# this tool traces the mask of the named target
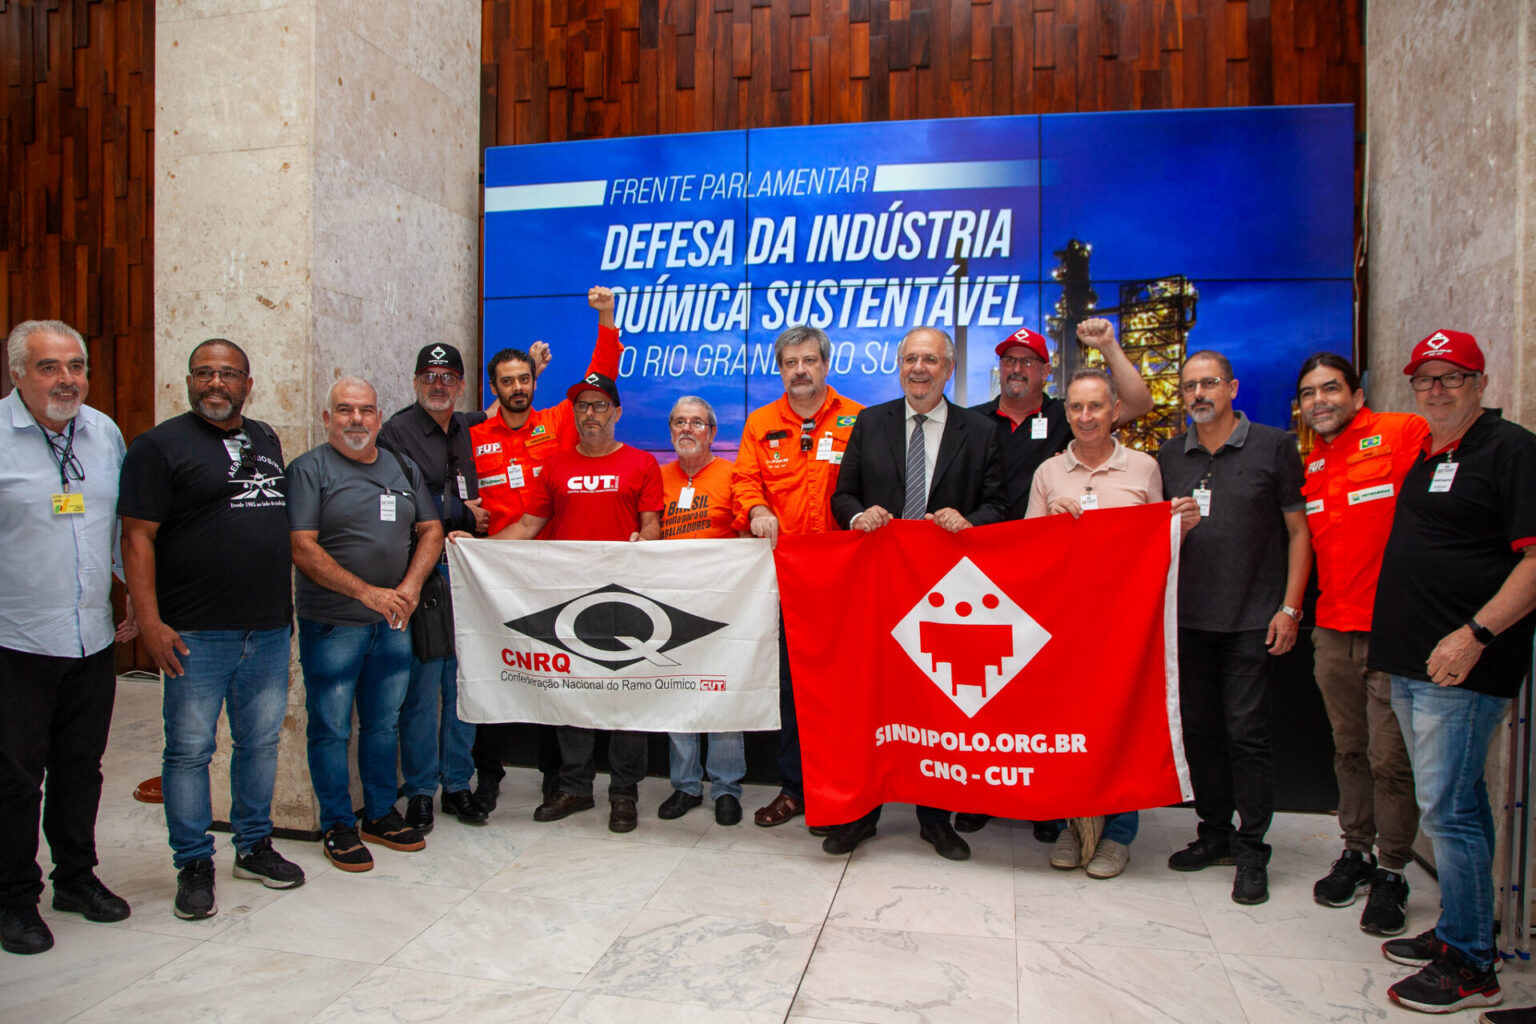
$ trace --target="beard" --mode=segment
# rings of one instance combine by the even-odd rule
[[[45,403],[45,411],[48,418],[57,421],[68,421],[75,417],[84,401],[78,390],[71,389],[71,395],[66,397],[50,392]]]
[[[498,396],[498,403],[510,413],[519,413],[527,410],[531,407],[532,393],[520,393],[506,396]]]
[[[452,394],[445,394],[435,395],[429,393],[420,399],[422,406],[432,412],[444,412],[453,409],[455,400]]]
[[[193,410],[200,416],[213,423],[225,423],[239,415],[243,406],[243,401],[237,401],[233,395],[224,391],[207,390],[200,392],[194,391],[193,387],[188,385],[188,400]],[[209,400],[221,400],[227,404],[221,409]]]
[[[1216,417],[1216,411],[1213,405],[1200,405],[1191,409],[1189,414],[1191,420],[1197,424],[1205,424],[1213,421]]]
[[[360,452],[366,449],[372,441],[372,435],[367,431],[350,431],[343,431],[342,437],[343,443],[354,452]]]

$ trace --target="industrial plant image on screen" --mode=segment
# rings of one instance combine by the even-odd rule
[[[1241,385],[1235,405],[1256,421],[1290,430],[1296,368],[1315,350],[1352,354],[1354,114],[1351,106],[1291,107],[1029,116],[784,128],[512,146],[487,149],[485,169],[484,352],[547,341],[555,357],[539,386],[537,405],[553,405],[586,369],[598,322],[585,297],[593,284],[614,288],[625,350],[618,380],[624,404],[618,439],[661,454],[670,453],[667,413],[677,396],[697,394],[713,403],[720,422],[717,451],[733,454],[747,413],[783,394],[772,342],[785,327],[807,323],[825,330],[832,342],[830,385],[865,405],[897,397],[896,348],[908,329],[933,325],[955,338],[958,359],[949,395],[964,406],[997,394],[996,343],[1025,325],[1051,338],[1054,382],[1100,357],[1076,341],[1076,325],[1090,316],[1106,316],[1152,389],[1158,408],[1124,430],[1126,442],[1149,450],[1184,427],[1177,391],[1178,369],[1186,353],[1213,348],[1229,356]]]

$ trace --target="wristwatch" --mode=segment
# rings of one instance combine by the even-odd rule
[[[1303,614],[1302,609],[1283,604],[1279,610],[1290,616],[1299,624],[1302,620]]]
[[[1492,643],[1495,639],[1495,635],[1490,629],[1480,624],[1475,618],[1468,621],[1467,626],[1477,641],[1485,647]]]

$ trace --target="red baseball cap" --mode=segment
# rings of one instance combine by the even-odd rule
[[[1469,371],[1480,373],[1484,371],[1485,359],[1474,336],[1466,332],[1442,329],[1436,331],[1419,342],[1413,349],[1408,363],[1403,370],[1406,375],[1413,375],[1424,362],[1435,360],[1444,360]]]
[[[995,347],[996,354],[1000,357],[1011,347],[1022,346],[1030,350],[1043,362],[1049,362],[1050,358],[1047,345],[1047,339],[1039,333],[1024,326],[1006,338]]]

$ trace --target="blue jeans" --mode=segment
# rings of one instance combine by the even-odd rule
[[[300,617],[299,621],[300,655],[307,693],[309,765],[323,830],[356,825],[349,792],[348,748],[354,699],[359,719],[358,764],[367,819],[374,820],[393,810],[397,794],[396,756],[399,713],[410,679],[411,645],[408,630],[393,630],[382,620],[367,626],[331,625]]]
[[[1492,864],[1494,832],[1491,810],[1483,775],[1490,740],[1508,708],[1507,699],[1393,675],[1391,699],[1412,764],[1422,832],[1432,840],[1440,886],[1442,912],[1436,927],[1436,936],[1485,970],[1493,961],[1493,907]]]
[[[746,770],[743,732],[708,733],[709,745],[708,771],[711,784],[711,796],[715,799],[726,795],[739,798],[742,791],[741,782]],[[700,759],[699,733],[669,733],[670,760],[670,780],[674,789],[695,796],[702,795],[703,768]]]
[[[475,737],[475,725],[462,723],[457,714],[457,660],[454,656],[423,662],[412,654],[410,680],[399,718],[400,762],[404,779],[401,796],[434,795],[440,781],[444,792],[467,791],[474,769],[471,751]],[[438,565],[437,571],[447,577],[447,565]]]
[[[164,807],[175,868],[214,856],[215,844],[208,830],[212,820],[209,765],[216,748],[218,716],[226,705],[233,745],[230,767],[230,821],[235,850],[243,854],[273,831],[270,816],[279,737],[286,710],[289,671],[290,629],[283,627],[260,631],[183,631],[179,634],[189,653],[179,656],[185,675],[165,678],[163,689],[164,746],[162,769]]]
[[[1139,811],[1131,811],[1107,815],[1100,841],[1109,840],[1128,846],[1133,842],[1139,831]],[[1068,826],[1067,819],[1058,819],[1057,826],[1064,831]]]

